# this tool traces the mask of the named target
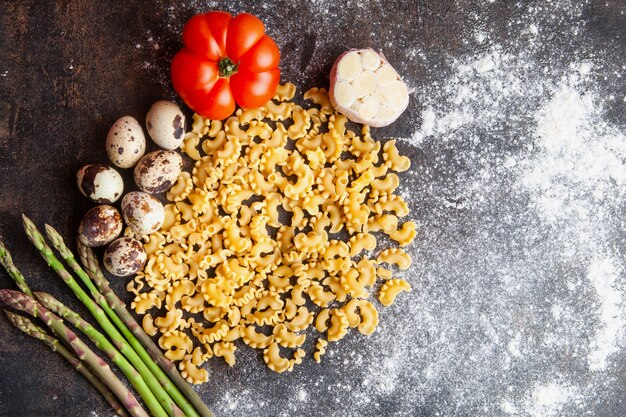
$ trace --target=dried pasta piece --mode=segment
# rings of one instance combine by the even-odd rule
[[[341,284],[351,297],[356,298],[366,298],[369,296],[369,292],[365,289],[365,285],[359,280],[360,276],[359,271],[354,268],[350,268],[347,272],[341,275]]]
[[[182,310],[173,309],[168,311],[166,315],[162,317],[157,317],[154,321],[160,332],[163,333],[171,332],[180,328],[183,322],[182,317]]]
[[[362,258],[357,264],[356,268],[360,275],[359,282],[365,287],[371,287],[375,284],[376,280],[376,269],[375,265],[373,261],[367,258]]]
[[[208,373],[206,369],[198,368],[202,363],[196,364],[192,358],[196,355],[188,354],[183,357],[183,359],[178,365],[181,375],[184,378],[191,384],[200,384],[208,381]],[[194,349],[194,353],[200,349],[199,347]]]
[[[400,196],[392,194],[387,195],[382,195],[375,204],[373,211],[378,214],[382,214],[386,211],[393,211],[398,217],[402,217],[406,216],[409,212],[408,206],[406,202]]]
[[[291,116],[292,103],[284,102],[279,103],[281,104],[276,104],[271,100],[263,106],[266,111],[266,115],[269,119],[273,121],[286,120]]]
[[[344,312],[348,321],[349,327],[354,328],[358,327],[361,321],[361,318],[357,311],[359,304],[359,299],[352,299],[342,307],[343,312]]]
[[[287,129],[288,137],[291,139],[297,139],[303,137],[311,126],[311,119],[309,114],[301,106],[295,105],[292,109],[292,116],[294,123]]]
[[[149,314],[145,314],[142,320],[142,327],[145,332],[150,336],[154,336],[158,333],[158,329],[154,324],[153,317]]]
[[[183,142],[181,146],[182,151],[188,155],[191,159],[196,160],[202,159],[198,148],[200,141],[199,133],[193,132],[189,132],[185,134]]]
[[[358,233],[349,238],[350,253],[349,253],[351,257],[358,255],[361,251],[365,250],[370,251],[375,249],[377,244],[376,239],[374,236],[368,233]]]
[[[306,334],[298,334],[294,332],[290,331],[284,323],[279,323],[274,327],[273,334],[275,339],[280,345],[288,348],[292,348],[300,346],[305,342],[306,338]]]
[[[389,270],[381,267],[380,267],[376,269],[377,274],[381,279],[388,280],[392,278],[392,271]]]
[[[381,231],[388,235],[395,232],[397,230],[398,222],[398,217],[392,214],[386,213],[371,217],[368,222],[368,226],[367,230],[370,232]]]
[[[334,293],[323,290],[325,289],[320,285],[315,283],[310,285],[307,292],[310,297],[312,302],[321,307],[326,307],[337,297]]]
[[[193,350],[193,342],[186,334],[180,331],[173,331],[163,334],[158,340],[159,346],[165,350],[164,354],[170,361],[180,361],[185,355]]]
[[[359,300],[358,303],[361,318],[358,327],[359,332],[365,335],[371,335],[375,331],[379,321],[378,312],[374,305],[370,302],[366,300]]]
[[[331,325],[328,330],[327,337],[329,342],[336,342],[343,338],[347,333],[349,326],[348,320],[346,314],[342,310],[336,309],[331,309],[330,313],[331,317]]]
[[[315,326],[317,331],[321,333],[325,332],[328,328],[328,321],[330,317],[330,309],[327,308],[323,308],[318,314],[315,320]]]
[[[383,157],[385,162],[389,164],[392,170],[399,172],[404,172],[410,168],[410,159],[405,156],[401,156],[396,146],[396,140],[389,140],[383,147]]]
[[[405,252],[401,249],[397,248],[391,248],[385,250],[380,253],[376,259],[377,264],[384,263],[395,264],[402,270],[408,269],[412,262],[410,256]]]
[[[321,106],[321,111],[325,114],[330,115],[334,113],[334,109],[331,103],[326,89],[314,87],[310,89],[304,93],[303,98],[310,100],[316,104]]]
[[[398,230],[388,235],[393,239],[398,242],[400,246],[405,246],[411,243],[414,239],[416,235],[416,222],[408,221],[403,224]]]
[[[241,125],[242,124],[247,124],[254,120],[262,120],[264,111],[262,108],[250,109],[243,109],[239,108],[241,109],[237,109],[236,114]]]
[[[148,241],[144,244],[144,248],[146,252],[148,259],[154,255],[158,255],[163,248],[166,242],[165,236],[159,232],[154,232],[149,235]]]
[[[270,369],[278,373],[281,373],[285,371],[292,371],[295,364],[301,363],[305,353],[303,349],[297,349],[292,359],[283,358],[280,354],[280,349],[277,342],[274,342],[263,351],[263,357],[265,362]]]
[[[280,102],[287,101],[291,100],[294,96],[296,91],[296,86],[292,83],[287,83],[278,85],[273,99]]]
[[[314,319],[314,315],[304,306],[300,306],[297,311],[297,314],[290,319],[290,321],[285,322],[286,327],[293,332],[297,332],[302,331],[308,328]]]
[[[179,175],[175,184],[169,190],[166,195],[167,200],[175,202],[181,201],[185,199],[189,194],[193,188],[193,182],[191,178],[191,173],[184,171]]]
[[[317,340],[316,345],[316,349],[314,353],[314,359],[317,363],[321,363],[321,359],[322,355],[324,355],[326,351],[326,347],[329,343],[325,340],[321,338]]]
[[[385,282],[382,286],[380,290],[378,298],[382,305],[387,306],[387,307],[393,304],[398,294],[402,292],[407,292],[411,291],[411,287],[409,283],[405,280],[401,279],[392,279]]]
[[[243,328],[242,335],[242,339],[245,343],[253,348],[258,349],[262,349],[267,348],[270,344],[274,342],[275,335],[270,335],[268,336],[262,333],[256,331],[256,326],[250,325]]]
[[[154,307],[159,308],[161,307],[161,300],[153,291],[148,293],[144,293],[138,294],[135,298],[131,303],[131,308],[138,314],[145,314],[146,311]]]
[[[235,355],[236,347],[232,342],[218,342],[213,347],[213,354],[218,357],[222,357],[225,361],[231,367],[235,365],[236,361]]]
[[[202,293],[197,293],[192,296],[186,295],[181,298],[181,307],[186,311],[190,313],[198,313],[203,311],[205,307],[205,301],[204,297]]]
[[[168,289],[165,301],[166,308],[171,309],[175,308],[175,305],[181,300],[183,296],[188,296],[192,295],[195,291],[195,286],[192,281],[186,280],[182,280],[176,282]]]
[[[206,344],[221,340],[228,332],[229,328],[227,321],[223,320],[219,320],[219,321],[212,326],[213,327],[207,329],[200,325],[198,325],[195,327],[192,326],[192,332],[198,339],[202,343]]]

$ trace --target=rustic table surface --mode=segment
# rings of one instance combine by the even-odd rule
[[[210,381],[197,389],[219,416],[542,415],[626,416],[624,184],[626,152],[625,127],[626,2],[613,0],[591,1],[375,1],[135,1],[131,2],[7,0],[0,2],[0,234],[34,289],[47,290],[81,312],[86,312],[30,246],[20,226],[20,213],[26,213],[40,225],[51,223],[71,242],[82,215],[91,205],[75,188],[75,171],[85,163],[107,162],[103,145],[108,129],[117,118],[129,114],[141,120],[156,99],[177,99],[168,80],[169,61],[180,45],[182,24],[196,12],[217,9],[258,14],[281,49],[282,79],[296,84],[300,93],[313,86],[325,87],[334,58],[349,47],[380,48],[415,91],[407,112],[391,126],[373,131],[377,139],[399,138],[399,149],[412,158],[412,168],[401,175],[401,190],[420,229],[416,242],[409,250],[414,259],[411,269],[399,275],[411,281],[413,289],[390,308],[380,309],[380,327],[370,339],[354,333],[330,348],[319,366],[310,359],[291,373],[276,375],[263,366],[261,355],[242,344],[235,367],[230,368],[220,360],[209,361]],[[0,316],[0,416],[106,416],[113,415],[96,391],[61,359],[34,340],[19,333]],[[119,294],[129,301],[122,279],[112,282]],[[14,287],[7,275],[0,271],[0,287]]]

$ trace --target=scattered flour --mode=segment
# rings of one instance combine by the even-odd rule
[[[532,404],[531,408],[533,416],[542,417],[547,417],[552,416],[558,413],[564,403],[566,403],[573,395],[570,389],[554,383],[550,383],[545,385],[538,385],[533,389],[531,398]]]
[[[626,318],[623,294],[619,291],[617,287],[622,271],[618,270],[611,259],[599,259],[592,262],[588,269],[587,277],[595,290],[600,303],[599,316],[601,326],[597,329],[593,344],[594,349],[588,355],[589,368],[593,371],[600,371],[606,369],[608,360],[611,355],[619,351],[622,346],[626,332]]]

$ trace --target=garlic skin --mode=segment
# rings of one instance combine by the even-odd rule
[[[351,121],[377,127],[387,126],[396,120],[407,108],[409,101],[409,90],[398,74],[382,54],[370,48],[364,49],[352,49],[345,52],[337,58],[331,70],[329,95],[331,104]]]

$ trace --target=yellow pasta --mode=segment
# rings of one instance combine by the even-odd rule
[[[401,279],[391,279],[384,283],[380,290],[378,300],[385,306],[390,306],[395,300],[398,294],[402,292],[407,292],[411,291],[411,287],[409,283],[405,280]]]
[[[274,335],[270,335],[268,336],[261,333],[257,332],[254,325],[249,325],[243,329],[242,336],[243,341],[248,345],[256,349],[265,348],[269,346],[274,340]]]
[[[173,331],[162,334],[158,341],[160,347],[165,350],[164,355],[172,361],[177,361],[182,359],[186,354],[191,352],[193,348],[193,342],[186,334],[180,331]]]
[[[236,361],[235,355],[236,347],[232,342],[219,342],[214,345],[213,350],[214,355],[218,357],[222,357],[229,366],[234,366]]]
[[[403,172],[409,169],[410,165],[410,160],[408,157],[400,155],[398,150],[395,145],[397,141],[391,140],[386,143],[383,147],[383,157],[385,161],[389,164],[392,170],[399,172]]]
[[[326,351],[326,347],[328,343],[326,340],[322,339],[318,339],[316,343],[316,349],[314,353],[314,360],[318,363],[322,362],[321,361],[321,357]]]
[[[278,85],[273,99],[280,102],[287,101],[291,100],[294,96],[296,91],[296,86],[292,83],[286,83],[284,84],[280,84]]]
[[[358,328],[359,332],[365,335],[371,335],[375,331],[379,321],[378,312],[374,305],[370,302],[366,300],[359,300],[358,305],[360,312],[361,319]]]
[[[142,237],[148,258],[143,270],[126,285],[135,296],[130,308],[143,315],[142,326],[148,334],[156,336],[167,357],[176,362],[184,378],[195,384],[205,382],[209,376],[203,366],[210,357],[221,357],[232,367],[236,362],[235,341],[241,339],[249,347],[262,350],[266,366],[277,372],[290,371],[304,360],[304,347],[309,330],[326,334],[315,342],[314,360],[319,362],[329,342],[340,341],[351,328],[369,336],[378,325],[378,311],[369,300],[379,278],[383,283],[377,298],[386,306],[402,291],[407,291],[408,282],[391,278],[393,273],[382,264],[407,269],[412,262],[408,253],[397,247],[380,247],[388,235],[396,246],[407,246],[416,236],[416,223],[398,221],[409,213],[408,203],[395,193],[401,181],[397,173],[410,169],[410,160],[400,154],[393,139],[383,144],[373,139],[368,126],[353,131],[346,117],[333,109],[325,89],[312,88],[303,95],[312,105],[294,104],[295,86],[289,83],[279,86],[273,99],[258,109],[240,109],[225,121],[209,120],[194,114],[192,131],[187,133],[180,149],[195,161],[191,172],[182,172],[166,195],[165,218],[161,229]],[[368,255],[378,248],[379,253],[375,260]],[[281,354],[281,349],[294,349],[291,354]],[[128,228],[124,235],[134,236]]]
[[[411,259],[409,255],[401,249],[397,248],[390,248],[392,249],[387,249],[381,252],[376,259],[377,263],[386,263],[393,264],[397,265],[400,269],[404,270],[408,269],[411,264]]]
[[[347,333],[349,326],[348,320],[346,314],[342,310],[336,309],[331,309],[331,325],[328,330],[327,337],[329,342],[336,342],[343,338]]]
[[[298,308],[296,315],[291,318],[290,316],[290,321],[285,322],[286,327],[293,332],[297,332],[305,330],[313,322],[314,316],[306,307],[302,306]]]
[[[280,345],[288,348],[292,348],[300,346],[305,342],[306,338],[306,334],[297,334],[294,332],[290,331],[284,323],[279,323],[274,327],[273,334],[275,339]]]
[[[416,223],[411,221],[405,223],[394,232],[389,234],[392,239],[398,242],[400,246],[405,246],[411,243],[414,239],[416,235]]]
[[[198,384],[203,383],[208,381],[208,372],[204,369],[198,367],[204,362],[196,363],[192,360],[193,356],[188,354],[184,356],[182,361],[179,364],[179,369],[182,377],[186,379],[188,383],[194,384]],[[201,348],[197,348],[193,351],[199,350]]]
[[[189,172],[183,171],[178,177],[176,182],[170,189],[166,194],[166,198],[170,201],[178,202],[184,200],[188,196],[191,191],[193,187],[193,183]]]
[[[145,314],[142,320],[142,327],[145,332],[150,336],[152,336],[156,335],[159,330],[154,324],[153,317],[149,314]]]

